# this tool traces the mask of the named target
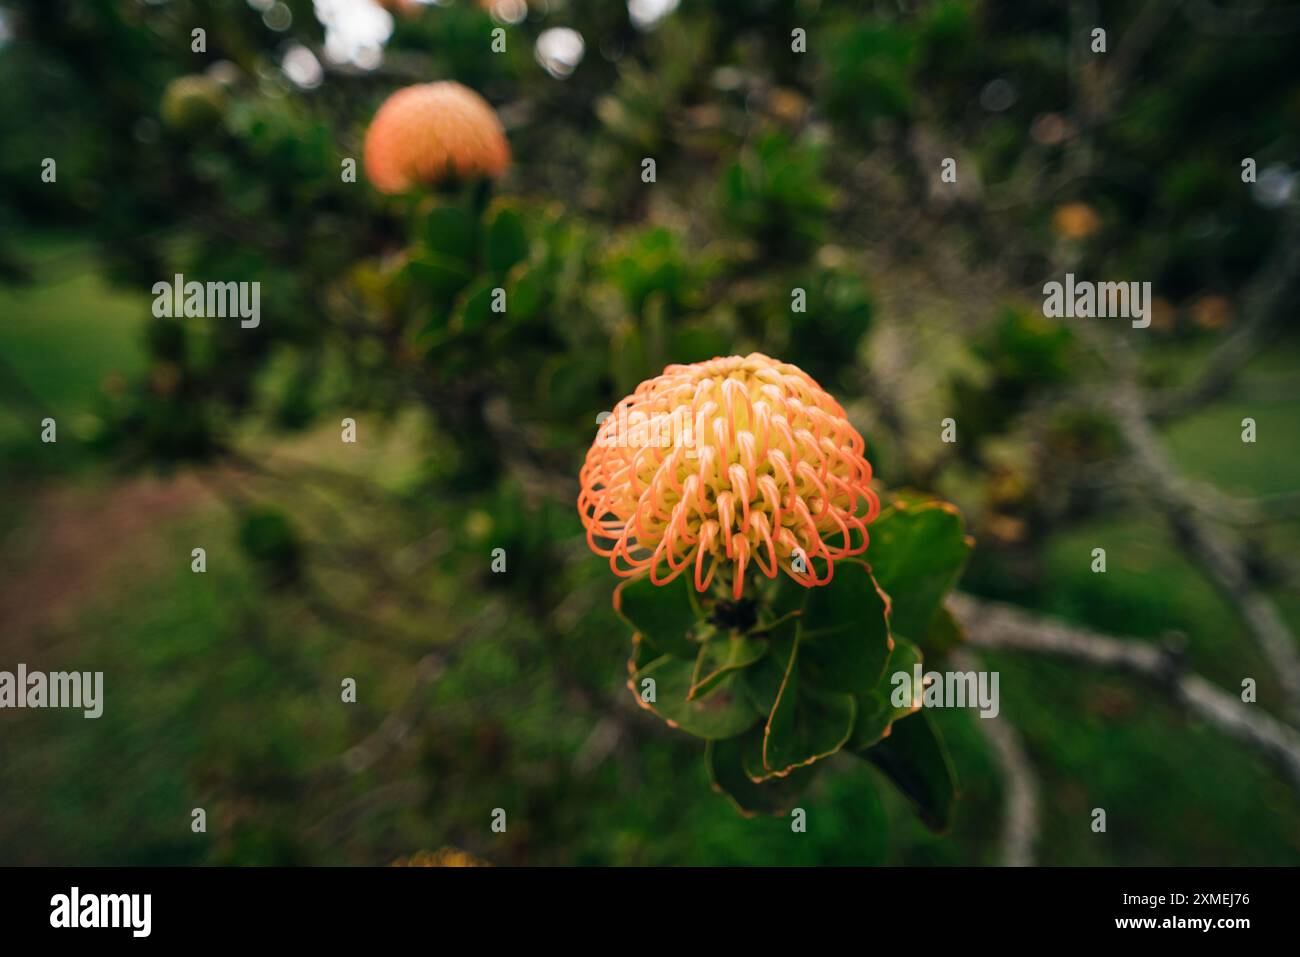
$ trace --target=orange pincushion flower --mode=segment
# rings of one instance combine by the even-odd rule
[[[496,112],[480,95],[456,82],[442,81],[406,87],[392,94],[378,109],[365,136],[364,157],[367,176],[375,187],[384,193],[400,193],[418,184],[434,184],[452,177],[467,178],[499,178],[510,165],[510,150]]]
[[[614,572],[626,578],[648,570],[653,583],[665,584],[690,569],[697,591],[708,589],[720,564],[731,567],[733,598],[741,597],[746,568],[752,562],[770,579],[780,570],[807,587],[831,581],[835,561],[867,550],[867,526],[880,511],[862,436],[848,422],[842,407],[801,369],[757,353],[686,365],[671,365],[659,376],[644,382],[604,420],[580,474],[581,491],[577,504],[592,550],[609,558]],[[812,562],[819,557],[826,565],[819,577]]]

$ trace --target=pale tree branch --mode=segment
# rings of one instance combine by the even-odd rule
[[[1144,407],[1142,394],[1130,379],[1113,392],[1112,409],[1149,499],[1160,509],[1174,533],[1222,593],[1237,609],[1255,641],[1268,658],[1286,695],[1288,712],[1293,722],[1300,717],[1300,656],[1296,648],[1295,639],[1273,601],[1254,583],[1251,573],[1241,557],[1242,550],[1232,535],[1205,519],[1196,506],[1195,496],[1185,480],[1177,473],[1161,447]]]
[[[1001,845],[1001,863],[1005,866],[1022,867],[1033,866],[1035,862],[1035,847],[1039,834],[1039,786],[1037,778],[1019,733],[1003,715],[976,719],[975,724],[992,749],[1003,773],[1006,796]],[[978,658],[969,651],[961,650],[951,655],[954,666],[964,671],[980,670],[982,666]]]
[[[952,596],[949,605],[967,630],[972,647],[1043,654],[1134,675],[1166,691],[1186,710],[1274,762],[1300,791],[1300,733],[1268,714],[1261,706],[1249,705],[1187,669],[1179,654],[1172,649],[1135,639],[1121,639],[1037,615],[1004,604],[988,602],[959,593]]]

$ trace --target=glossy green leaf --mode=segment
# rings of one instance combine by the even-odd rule
[[[900,637],[894,637],[895,646],[885,670],[876,688],[858,699],[858,707],[853,732],[845,747],[851,750],[861,752],[879,742],[889,731],[894,722],[915,712],[919,707],[919,702],[914,705],[912,695],[900,704],[896,703],[897,689],[901,686],[894,681],[894,675],[901,672],[912,676],[914,667],[922,662],[922,655],[918,646]]]
[[[795,630],[793,626],[775,631],[768,639],[770,652],[740,673],[741,682],[754,705],[765,716],[770,714],[775,705],[785,678],[795,641]]]
[[[946,747],[928,715],[923,711],[894,724],[889,735],[864,753],[865,757],[878,767],[914,805],[926,825],[936,831],[946,830],[950,825],[955,804],[957,787],[954,769]]]
[[[768,771],[780,774],[813,762],[836,752],[843,746],[852,732],[856,710],[852,694],[819,690],[800,681],[799,645],[797,641],[768,721],[763,748],[763,765]]]
[[[882,675],[890,653],[890,630],[886,615],[886,600],[864,563],[850,560],[836,563],[833,580],[824,586],[805,589],[806,597],[799,623],[799,667],[802,680],[824,690],[863,694],[874,688]]]
[[[467,293],[457,315],[460,330],[469,331],[491,324],[494,319],[501,320],[502,316],[492,311],[492,302],[494,287],[492,280],[487,279],[472,287]]]
[[[472,276],[469,266],[462,262],[435,253],[423,252],[411,259],[406,267],[409,278],[416,286],[430,292],[439,299],[451,299],[470,282]]]
[[[816,761],[792,768],[787,767],[775,772],[765,764],[765,749],[767,737],[767,727],[765,723],[745,735],[742,740],[741,763],[746,777],[753,783],[782,780],[799,774],[808,769],[816,767]]]
[[[727,675],[752,664],[767,654],[769,645],[766,640],[742,635],[736,632],[718,634],[701,644],[692,678],[691,699],[702,695],[714,687]]]
[[[724,740],[710,741],[706,749],[706,763],[713,788],[728,797],[744,815],[786,813],[812,781],[817,769],[813,766],[797,769],[787,776],[757,783],[745,772],[743,756],[756,743],[761,749],[762,727],[751,730],[743,735]]]
[[[620,617],[661,651],[694,663],[699,652],[701,639],[712,631],[706,620],[706,613],[697,596],[689,575],[684,574],[668,584],[657,586],[645,575],[626,580],[615,589],[613,601],[615,610]]]
[[[764,753],[767,730],[766,721],[740,739],[740,758],[742,769],[747,779],[754,783],[758,783],[779,777],[764,764]],[[815,765],[806,765],[809,769]]]
[[[629,676],[633,676],[651,662],[663,654],[649,642],[640,633],[634,633],[633,638],[633,651],[628,663]]]
[[[739,734],[754,726],[762,717],[742,688],[736,685],[736,674],[725,676],[708,692],[688,701],[694,664],[665,653],[634,672],[630,680],[630,687],[639,704],[653,711],[671,725],[705,740],[725,739]],[[654,679],[654,701],[646,701],[644,693],[646,679]]]
[[[546,298],[546,286],[544,277],[540,270],[524,265],[512,270],[512,279],[507,288],[508,294],[506,318],[513,323],[527,322],[537,314]],[[586,359],[591,360],[591,356],[585,356]]]
[[[888,595],[891,603],[890,625],[893,632],[919,642],[927,635],[944,597],[955,583],[967,559],[971,545],[959,512],[950,504],[938,501],[917,504],[905,499],[884,510],[870,528],[870,541],[867,558],[875,579]]]
[[[444,258],[468,264],[473,261],[476,242],[477,223],[466,210],[453,206],[439,206],[430,211],[425,220],[424,231],[425,244],[430,251]]]
[[[890,630],[886,612],[886,598],[862,561],[848,560],[837,563],[832,581],[824,586],[808,588],[786,578],[761,585],[759,623],[754,633],[786,633],[800,641],[800,664],[804,680],[824,690],[865,694],[876,686],[890,653]]]
[[[760,761],[749,755],[751,780],[782,773],[832,754],[844,745],[853,730],[857,707],[854,695],[867,695],[877,687],[891,652],[885,600],[862,562],[849,561],[838,564],[835,576],[827,586],[808,588],[792,583],[772,583],[762,594],[764,608],[757,633],[769,636],[773,653],[743,672],[743,681],[756,707],[768,714]]]
[[[965,641],[966,634],[964,625],[956,619],[951,610],[945,605],[941,605],[930,624],[929,631],[919,639],[923,650],[927,654],[937,656],[946,655]]]
[[[756,586],[758,599],[760,628],[770,627],[773,622],[785,621],[795,614],[801,614],[811,590],[785,575],[778,575],[775,579],[769,580],[760,579]]]
[[[521,217],[512,209],[507,208],[499,211],[488,227],[486,238],[486,258],[489,268],[497,273],[504,273],[516,264],[526,258],[529,250],[527,237]]]

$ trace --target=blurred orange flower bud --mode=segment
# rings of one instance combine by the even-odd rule
[[[500,178],[508,168],[511,159],[509,147],[495,111],[480,95],[456,82],[442,81],[405,87],[391,95],[379,108],[365,136],[364,157],[367,176],[376,189],[386,193],[396,194],[421,184],[435,184],[451,179]]]
[[[1052,220],[1053,229],[1059,234],[1070,239],[1082,239],[1092,235],[1100,228],[1101,222],[1099,217],[1092,207],[1084,203],[1075,202],[1062,205],[1055,210]]]
[[[1215,330],[1224,328],[1230,324],[1233,316],[1233,308],[1231,303],[1226,297],[1219,295],[1206,295],[1197,299],[1191,308],[1191,314],[1196,325],[1204,329]]]

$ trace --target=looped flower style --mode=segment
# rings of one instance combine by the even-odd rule
[[[398,194],[420,184],[436,184],[452,178],[500,178],[510,166],[511,153],[496,112],[479,94],[452,80],[408,86],[392,94],[378,109],[365,136],[364,159],[367,177],[380,192]]]
[[[592,551],[609,558],[614,573],[627,578],[647,571],[655,585],[666,584],[689,570],[699,592],[708,590],[720,566],[731,568],[733,598],[740,599],[750,563],[771,579],[781,570],[804,586],[821,586],[832,580],[835,561],[864,552],[868,546],[867,526],[880,512],[863,438],[848,421],[842,407],[809,376],[796,366],[753,353],[667,367],[663,374],[642,383],[604,419],[581,472],[577,505]],[[814,559],[825,566],[819,574]]]

